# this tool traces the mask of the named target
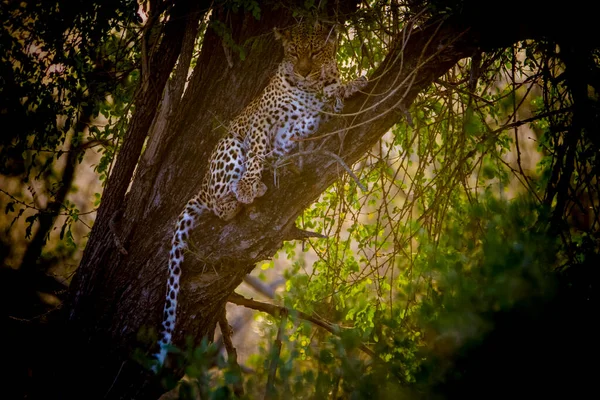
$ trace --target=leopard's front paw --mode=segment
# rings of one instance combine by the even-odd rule
[[[360,77],[352,81],[347,84],[346,89],[345,97],[347,97],[351,96],[362,89],[366,87],[368,83],[368,80],[365,75]]]
[[[229,193],[228,195],[223,198],[217,200],[214,209],[215,214],[220,218],[226,221],[233,219],[241,210],[241,205],[233,194]]]
[[[260,197],[264,195],[267,189],[266,185],[259,179],[256,179],[254,182],[250,180],[241,178],[243,179],[236,182],[231,182],[231,189],[240,203],[249,204],[253,202],[256,197]]]
[[[259,179],[255,185],[254,190],[255,188],[255,197],[261,197],[265,194],[267,190],[267,186],[261,181]]]

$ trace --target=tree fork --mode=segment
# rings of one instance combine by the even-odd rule
[[[150,83],[143,92],[138,92],[135,102],[136,107],[130,126],[126,133],[113,170],[109,178],[89,241],[81,263],[72,281],[67,306],[65,310],[69,312],[70,328],[75,343],[69,343],[73,345],[72,361],[77,364],[84,354],[78,354],[80,344],[76,341],[88,335],[92,338],[97,337],[97,329],[103,325],[101,320],[92,320],[99,315],[89,311],[99,306],[94,304],[95,292],[100,288],[110,272],[106,270],[108,249],[115,251],[114,234],[111,229],[112,218],[121,208],[146,136],[154,117],[166,83],[179,55],[186,25],[180,22],[186,19],[200,19],[201,2],[189,0],[176,0],[172,9],[157,51],[151,55],[146,77]],[[109,381],[96,375],[94,381],[100,389]],[[70,367],[66,370],[78,377],[79,370]],[[66,391],[65,397],[76,397],[80,395]],[[111,393],[115,392],[114,381],[110,387]],[[155,23],[160,18],[152,18]],[[84,381],[91,379],[80,377]],[[87,345],[82,346],[87,349]]]

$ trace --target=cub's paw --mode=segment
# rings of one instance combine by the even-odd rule
[[[363,88],[368,84],[368,78],[364,75],[363,75],[354,80],[354,81],[357,86],[362,89]]]
[[[348,83],[346,89],[346,97],[347,97],[351,96],[368,85],[368,80],[365,75],[360,77]]]
[[[258,181],[255,185],[255,197],[261,197],[265,194],[267,190],[267,186],[261,181]]]
[[[217,200],[214,210],[215,214],[220,218],[226,221],[230,220],[236,216],[241,210],[241,205],[233,194],[229,193],[228,195],[221,199]]]
[[[236,182],[231,182],[231,189],[240,203],[249,204],[253,202],[256,197],[260,197],[264,195],[267,189],[266,185],[260,180],[253,181],[242,179]]]

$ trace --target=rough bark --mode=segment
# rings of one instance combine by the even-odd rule
[[[121,266],[114,256],[122,253],[117,251],[112,226],[116,215],[122,212],[127,192],[147,135],[155,115],[165,86],[179,55],[187,24],[185,20],[194,19],[198,21],[203,11],[208,9],[206,3],[190,0],[175,0],[168,13],[169,18],[156,51],[144,54],[142,78],[145,82],[135,100],[135,111],[104,193],[94,226],[80,266],[71,284],[66,310],[69,314],[69,335],[64,339],[71,349],[64,360],[66,373],[77,385],[56,389],[61,398],[80,398],[79,388],[94,387],[98,390],[92,397],[104,397],[115,389],[115,378],[123,368],[122,357],[118,355],[122,350],[123,340],[132,338],[106,328],[111,326],[116,304],[111,303],[126,292],[127,281],[120,280],[117,272]],[[160,19],[151,17],[148,23],[155,24]],[[118,396],[118,388],[113,392]],[[115,285],[115,279],[121,283]],[[152,11],[157,12],[156,6]]]
[[[97,397],[114,398],[152,398],[160,390],[152,375],[127,358],[136,345],[135,336],[142,326],[159,329],[164,298],[168,249],[175,220],[188,199],[199,190],[208,157],[223,130],[217,128],[241,110],[264,86],[283,54],[271,33],[272,27],[289,25],[291,17],[264,9],[260,22],[239,13],[227,15],[236,43],[246,43],[249,56],[242,62],[236,54],[227,55],[220,38],[211,30],[207,32],[198,65],[171,126],[173,130],[154,150],[155,157],[140,162],[125,205],[122,200],[126,189],[112,190],[111,181],[103,198],[103,205],[72,291],[71,320],[73,332],[82,332],[87,342],[81,344],[81,360],[87,368],[78,385],[93,381]],[[186,255],[177,326],[174,342],[181,346],[184,336],[212,338],[215,325],[228,298],[256,262],[272,257],[285,241],[303,237],[293,223],[300,213],[344,172],[332,158],[317,153],[305,159],[302,174],[279,171],[280,185],[274,188],[269,172],[263,177],[269,191],[228,224],[208,215],[193,234],[190,247],[196,256]],[[479,51],[506,46],[531,34],[531,27],[489,16],[485,9],[473,8],[467,17],[435,20],[409,32],[400,33],[394,46],[374,76],[366,92],[388,94],[371,96],[361,95],[347,102],[344,113],[368,110],[354,117],[338,118],[320,129],[317,135],[342,129],[351,124],[356,127],[347,131],[341,156],[347,164],[352,164],[373,147],[384,133],[405,114],[402,109],[409,107],[418,94],[461,59]],[[126,256],[117,251],[106,221],[120,208],[122,212],[120,236],[128,252]],[[336,134],[318,142],[325,150],[338,153],[340,146]],[[135,121],[133,125],[147,123],[146,131],[152,121]],[[114,174],[123,174],[118,163]],[[128,154],[125,145],[119,159]],[[122,185],[125,178],[115,178]],[[507,34],[497,35],[499,28]],[[532,8],[530,18],[538,11]],[[228,68],[228,58],[234,62]]]
[[[166,83],[180,52],[181,44],[185,31],[185,24],[180,23],[187,18],[199,18],[200,3],[189,0],[179,0],[174,3],[170,18],[165,27],[165,32],[157,51],[151,55],[148,71],[143,71],[142,79],[148,82],[137,96],[134,116],[125,137],[110,178],[103,194],[102,203],[97,215],[96,224],[93,230],[82,262],[73,282],[70,298],[71,317],[77,319],[77,309],[86,300],[80,296],[90,294],[93,288],[87,285],[94,282],[99,278],[95,275],[99,269],[87,266],[97,262],[103,256],[97,252],[95,243],[103,241],[108,236],[112,236],[108,225],[115,213],[120,210],[125,199],[125,195],[142,149],[145,139],[154,117]]]

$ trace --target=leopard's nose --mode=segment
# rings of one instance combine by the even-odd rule
[[[296,65],[295,69],[297,73],[304,77],[308,76],[312,70],[312,65],[309,59],[303,58],[301,59],[300,59]]]

